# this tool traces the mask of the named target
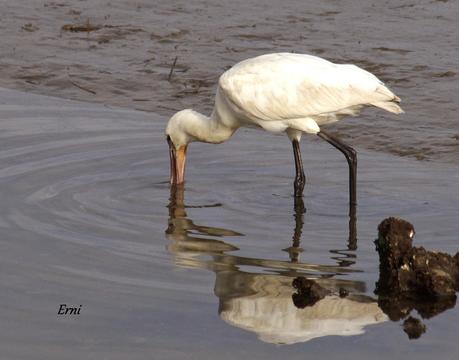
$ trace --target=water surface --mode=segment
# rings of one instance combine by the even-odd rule
[[[186,359],[251,357],[257,359],[302,358],[393,358],[448,359],[456,358],[459,313],[456,307],[424,319],[428,331],[418,340],[409,340],[398,321],[391,321],[380,307],[373,292],[378,276],[378,262],[373,243],[380,220],[395,214],[412,222],[416,229],[415,244],[452,253],[457,251],[459,175],[455,167],[398,158],[359,149],[359,203],[355,235],[348,217],[347,166],[341,154],[327,144],[309,137],[302,144],[308,183],[305,199],[306,213],[295,211],[293,199],[293,159],[288,139],[250,130],[238,132],[229,142],[218,146],[192,143],[189,150],[188,180],[184,191],[171,192],[168,183],[168,148],[162,132],[166,119],[149,113],[57,99],[0,89],[0,183],[3,203],[0,207],[0,281],[3,293],[0,298],[1,348],[6,359],[101,359]],[[312,279],[336,293],[313,306],[298,310],[292,302],[292,280],[301,275]],[[57,316],[61,303],[83,307],[79,316]],[[345,300],[335,296],[340,287],[351,293]],[[414,310],[411,315],[421,318]]]

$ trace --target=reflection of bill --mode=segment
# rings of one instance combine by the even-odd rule
[[[298,260],[300,251],[299,242],[303,220],[304,209],[302,204],[295,203],[295,226],[292,246],[287,249],[292,261],[251,258],[234,255],[227,253],[239,249],[223,241],[209,238],[210,237],[241,236],[237,232],[225,229],[196,225],[186,215],[183,188],[172,188],[171,193],[168,228],[166,234],[169,241],[168,249],[175,257],[176,264],[182,266],[207,269],[215,272],[216,277],[214,293],[219,299],[219,316],[229,324],[256,333],[262,341],[280,344],[291,344],[329,335],[347,336],[361,334],[366,326],[388,320],[373,298],[351,294],[366,291],[364,282],[335,279],[335,275],[355,272],[350,267],[354,262],[351,256],[349,261],[338,260],[339,266],[330,266],[302,263]],[[312,305],[301,309],[296,307],[292,299],[295,290],[292,286],[292,280],[299,276],[311,278],[325,288],[330,289],[331,293]],[[352,295],[343,298],[337,295],[339,288]],[[351,235],[349,247],[355,246]],[[254,272],[245,272],[245,268],[254,269]]]

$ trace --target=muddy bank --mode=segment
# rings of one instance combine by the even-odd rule
[[[459,107],[459,101],[455,95],[458,89],[457,47],[453,46],[458,36],[459,3],[451,1],[390,1],[386,3],[371,1],[362,5],[359,1],[304,2],[299,0],[277,1],[235,1],[223,3],[208,1],[153,1],[141,0],[133,2],[96,0],[86,1],[19,0],[2,2],[0,54],[0,86],[73,99],[77,99],[150,111],[166,116],[180,109],[190,107],[206,113],[211,112],[216,81],[223,71],[240,60],[263,53],[285,51],[312,53],[335,61],[354,63],[374,73],[383,80],[401,97],[406,114],[399,118],[373,109],[365,112],[360,119],[347,120],[333,128],[357,146],[417,159],[459,163],[459,126],[456,117]],[[177,57],[176,65],[170,78],[171,67]]]

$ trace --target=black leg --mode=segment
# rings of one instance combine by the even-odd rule
[[[296,263],[299,261],[299,255],[303,250],[300,246],[301,239],[303,226],[304,222],[304,215],[306,211],[302,197],[295,197],[294,206],[294,216],[295,222],[294,233],[292,237],[293,243],[292,241],[292,246],[282,250],[288,252],[289,256],[291,262]]]
[[[295,213],[294,214],[295,224],[294,233],[292,239],[293,240],[292,245],[290,253],[289,251],[291,262],[298,262],[299,258],[299,253],[303,250],[300,246],[302,232],[304,221],[304,214],[306,210],[304,206],[303,200],[300,196],[295,198],[294,209]]]
[[[348,249],[351,250],[356,250],[357,248],[357,221],[355,205],[354,207],[351,206],[349,217],[349,234]]]
[[[355,208],[357,204],[356,195],[356,189],[357,167],[357,155],[355,150],[350,146],[333,136],[324,132],[323,130],[316,134],[323,139],[342,152],[345,156],[347,160],[349,167],[349,181],[350,203],[350,216],[355,215]]]
[[[292,143],[295,161],[295,166],[296,174],[294,183],[294,187],[295,197],[302,197],[303,193],[303,190],[306,182],[306,178],[304,172],[303,167],[299,142],[298,140],[293,140]]]

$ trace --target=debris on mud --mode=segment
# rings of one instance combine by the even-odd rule
[[[23,25],[21,29],[24,31],[30,32],[34,32],[40,29],[39,28],[39,27],[31,23],[27,23]]]
[[[61,29],[64,31],[75,32],[88,32],[100,30],[103,26],[101,25],[94,25],[87,21],[86,23],[82,24],[67,24],[63,25]]]

